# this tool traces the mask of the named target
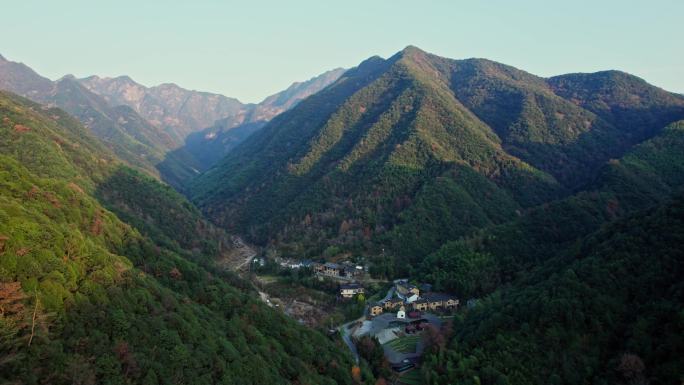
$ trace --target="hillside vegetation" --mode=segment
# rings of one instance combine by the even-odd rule
[[[679,121],[668,126],[653,138],[635,147],[621,158],[612,160],[599,169],[598,176],[586,190],[566,198],[529,209],[518,218],[504,224],[483,229],[468,237],[448,242],[422,262],[418,270],[424,279],[435,283],[438,289],[459,292],[466,296],[476,296],[492,290],[503,282],[508,282],[549,258],[574,252],[579,241],[607,223],[641,210],[658,205],[684,189],[684,159],[681,149],[684,144],[684,121]]]
[[[210,226],[184,198],[146,175],[129,169],[83,127],[62,111],[44,107],[11,94],[0,92],[0,234],[0,382],[69,384],[184,383],[191,384],[224,383],[258,384],[271,383],[352,383],[349,375],[352,362],[341,347],[315,331],[308,330],[260,302],[245,282],[230,274],[214,269],[211,263],[221,249],[222,232]]]
[[[511,286],[503,286],[481,300],[454,323],[455,337],[434,346],[422,369],[425,384],[461,383],[468,384],[646,384],[674,384],[682,381],[681,355],[684,349],[682,304],[684,300],[684,288],[681,278],[684,273],[684,196],[680,192],[672,201],[618,221],[588,236],[566,257],[549,256],[548,260],[527,272],[525,276]]]

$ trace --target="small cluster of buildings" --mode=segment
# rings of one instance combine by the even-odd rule
[[[282,268],[289,269],[294,269],[311,268],[316,275],[324,277],[336,278],[344,280],[350,280],[355,279],[363,275],[364,271],[364,267],[360,265],[356,265],[348,261],[342,262],[341,264],[330,262],[321,263],[310,260],[299,260],[287,258],[275,258],[275,262]],[[253,262],[255,263],[259,263],[260,266],[264,266],[265,262],[264,258],[255,258]]]
[[[363,275],[364,271],[363,266],[353,264],[347,261],[340,264],[331,262],[319,263],[314,262],[311,265],[316,275],[333,278],[349,280],[355,279]]]
[[[314,262],[310,260],[303,260],[283,259],[279,259],[277,262],[281,267],[289,269],[298,269],[312,267],[314,264]]]
[[[396,318],[402,319],[406,317],[406,310],[418,312],[444,310],[453,309],[457,308],[460,303],[459,299],[452,295],[443,293],[436,293],[431,291],[431,286],[426,284],[418,287],[409,283],[408,280],[397,280],[395,283],[395,289],[396,297],[392,297],[381,302],[371,304],[369,311],[371,316],[376,316],[386,312],[397,312]],[[422,296],[421,289],[424,289]]]
[[[349,283],[340,285],[339,292],[340,297],[347,299],[349,299],[360,294],[364,294],[365,292],[364,288],[361,284],[357,283]]]

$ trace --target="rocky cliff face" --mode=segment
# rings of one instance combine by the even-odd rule
[[[113,105],[126,105],[132,108],[152,124],[162,128],[180,143],[191,133],[212,125],[216,120],[231,116],[241,116],[249,106],[241,103],[236,99],[216,94],[188,90],[170,83],[148,88],[134,81],[129,76],[122,76],[114,78],[102,78],[94,76],[79,80],[89,90],[100,95]]]
[[[100,95],[113,105],[126,105],[132,108],[152,124],[161,128],[181,143],[189,134],[214,126],[219,120],[221,129],[229,129],[247,123],[266,121],[292,107],[305,98],[319,91],[339,78],[344,71],[343,69],[335,69],[304,82],[298,82],[281,92],[268,97],[260,104],[245,104],[236,99],[217,94],[188,90],[170,82],[152,87],[146,87],[134,81],[129,76],[121,76],[114,78],[104,78],[93,76],[78,80],[89,90]]]

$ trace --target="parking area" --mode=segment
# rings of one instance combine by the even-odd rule
[[[428,324],[438,328],[442,325],[442,320],[433,314],[427,313],[422,313],[417,317],[397,318],[394,313],[386,313],[377,316],[372,319],[363,321],[362,325],[354,330],[354,337],[359,338],[365,335],[376,337],[383,347],[385,356],[392,365],[399,364],[407,360],[416,361],[422,354],[424,347],[422,336],[423,330]]]

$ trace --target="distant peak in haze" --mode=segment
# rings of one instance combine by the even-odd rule
[[[121,80],[130,82],[134,82],[134,80],[130,77],[127,75],[121,75],[115,78],[117,80]]]
[[[412,59],[421,58],[428,56],[433,56],[431,57],[437,56],[424,51],[417,47],[412,45],[409,45],[394,55],[393,58],[397,59],[406,58]]]
[[[182,143],[188,135],[194,132],[213,127],[216,122],[226,120],[220,124],[225,129],[242,124],[257,121],[268,121],[276,115],[290,108],[305,98],[337,80],[345,70],[337,68],[303,82],[295,83],[285,90],[268,97],[260,104],[245,104],[234,98],[208,92],[186,89],[174,83],[168,82],[150,87],[144,86],[126,75],[107,77],[92,76],[77,80],[86,88],[104,98],[112,105],[128,105],[153,125],[162,128],[172,136],[177,143]]]
[[[296,81],[291,84],[290,87],[294,87],[317,79],[323,77],[327,76],[331,74],[342,73],[347,70],[343,69],[345,68],[338,67],[338,68],[333,69],[325,72],[319,75],[315,76],[312,77],[307,80],[301,81]]]
[[[408,45],[401,51],[400,52],[400,53],[405,54],[426,54],[426,52],[416,46],[412,45]]]
[[[319,91],[335,81],[347,70],[343,68],[336,68],[313,77],[305,81],[294,82],[285,90],[267,97],[258,104],[264,107],[274,107],[282,111],[291,107],[303,99]]]

